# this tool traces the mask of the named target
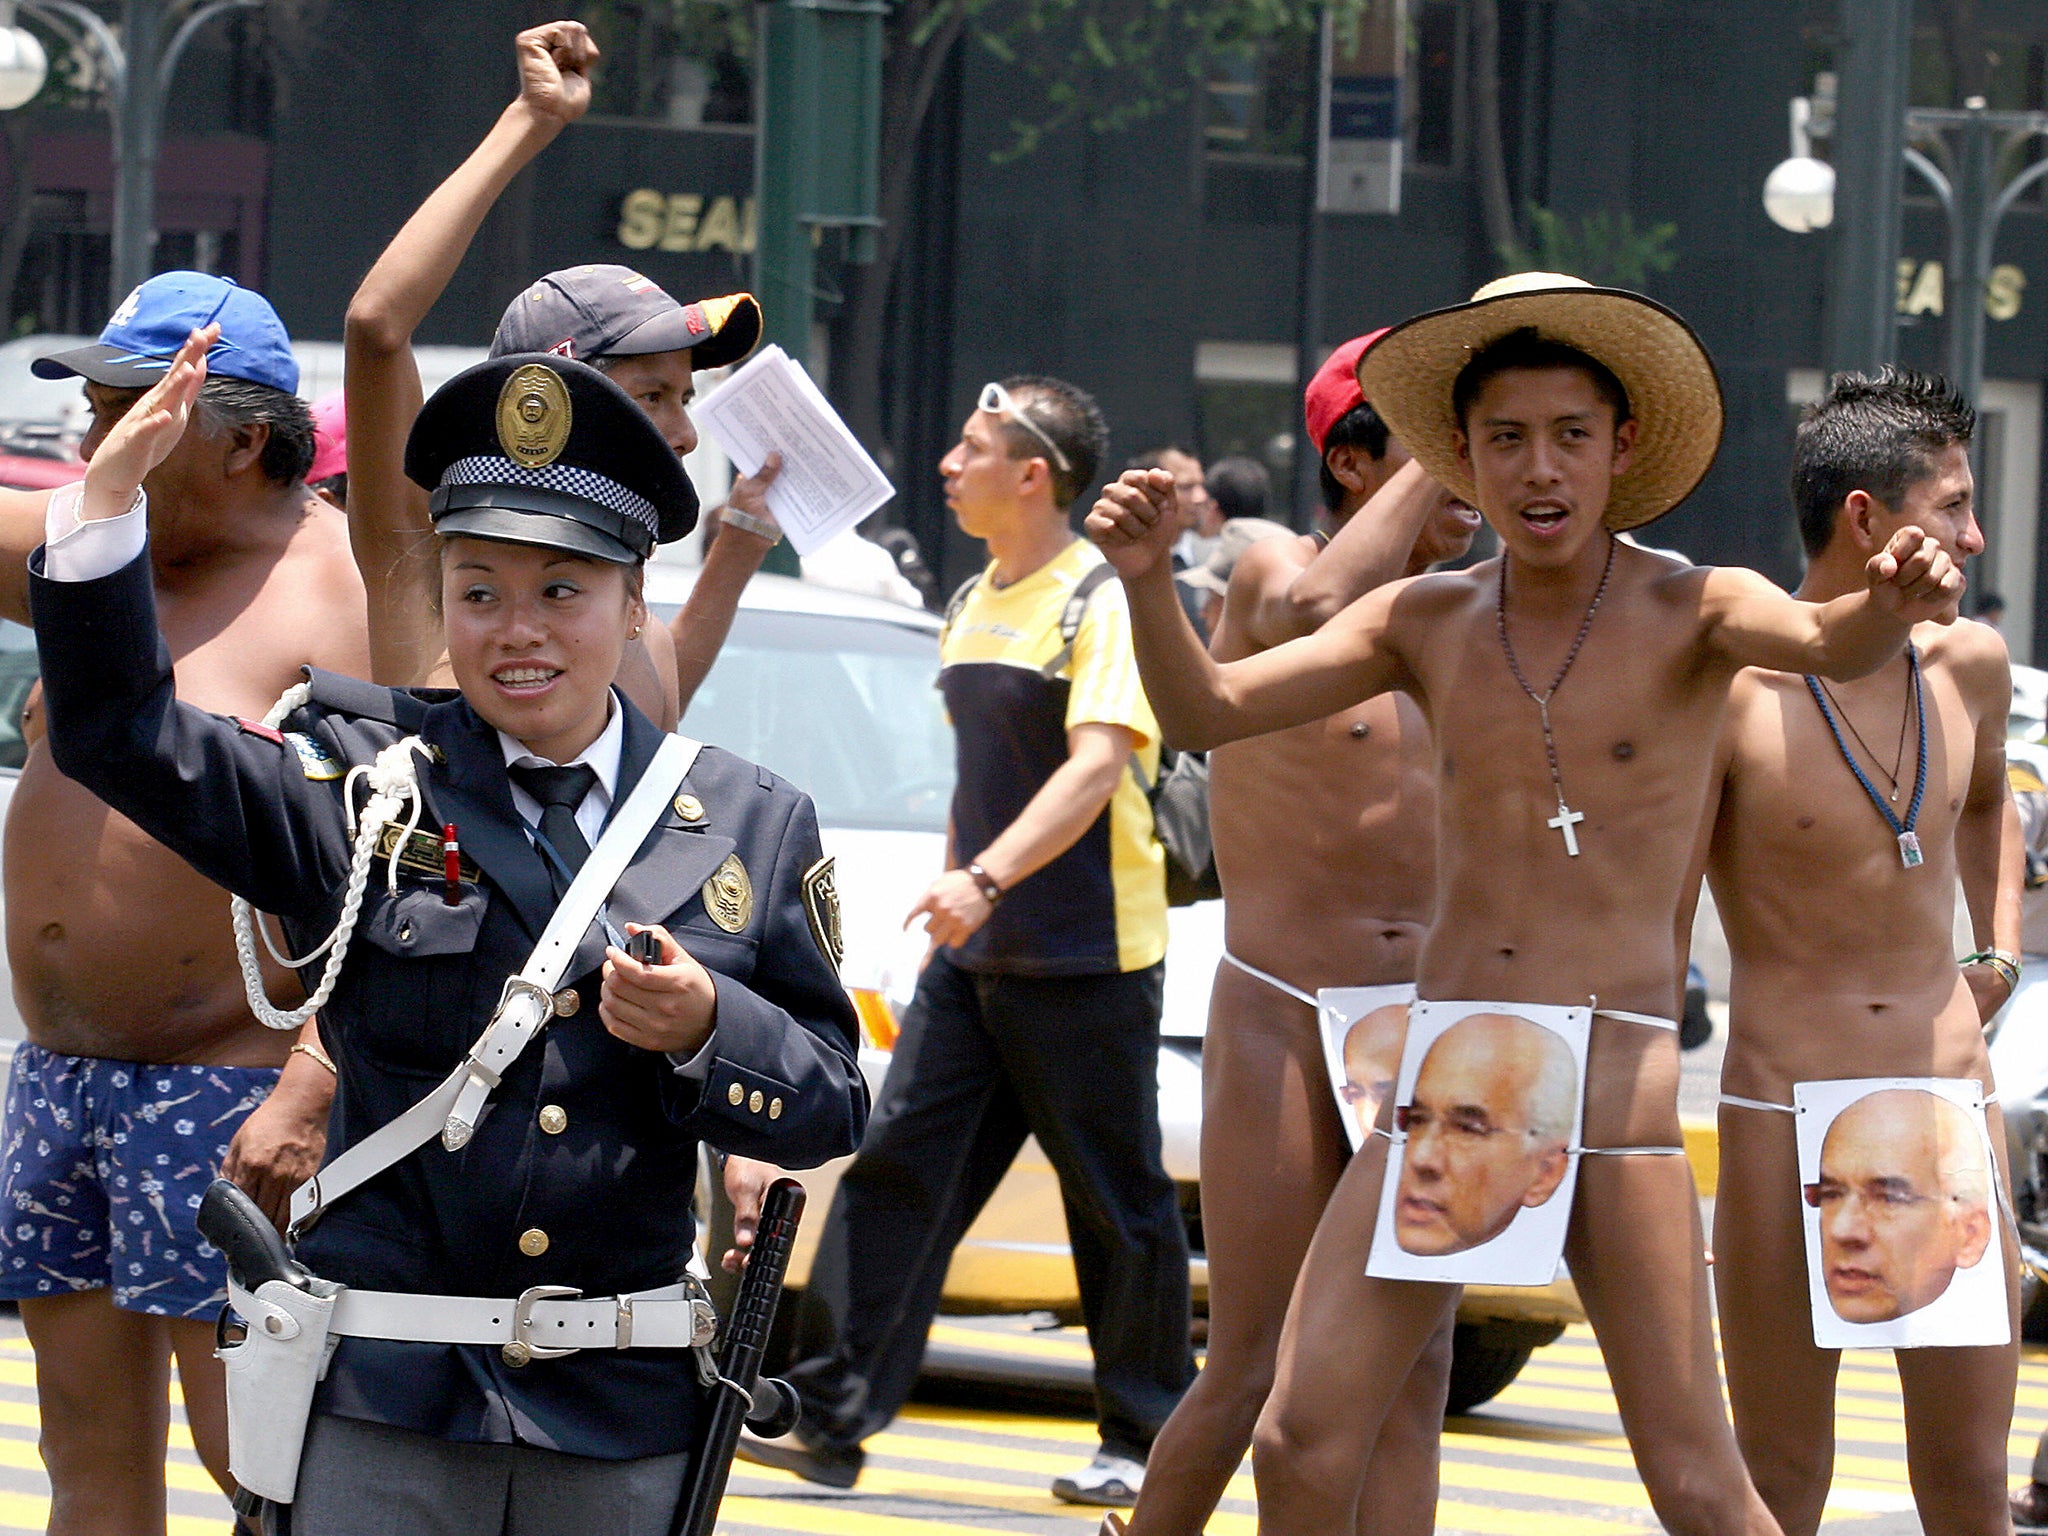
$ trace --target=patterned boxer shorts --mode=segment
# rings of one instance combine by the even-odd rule
[[[0,1298],[17,1300],[111,1287],[115,1304],[129,1311],[188,1318],[212,1318],[225,1300],[225,1260],[196,1230],[196,1212],[240,1125],[267,1096],[279,1076],[277,1069],[197,1065],[165,1066],[59,1055],[25,1042],[15,1049],[0,1137]]]

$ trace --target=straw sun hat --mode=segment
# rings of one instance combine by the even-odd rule
[[[1453,384],[1475,353],[1512,332],[1531,327],[1543,338],[1578,349],[1610,368],[1625,388],[1639,431],[1631,463],[1613,482],[1604,521],[1612,531],[1636,527],[1665,514],[1695,488],[1716,455],[1724,425],[1719,381],[1703,344],[1678,315],[1640,294],[1590,285],[1575,277],[1552,273],[1521,273],[1488,283],[1464,304],[1416,316],[1389,332],[1366,352],[1357,369],[1360,387],[1395,435],[1441,484],[1476,507],[1477,493],[1469,468],[1456,454]]]

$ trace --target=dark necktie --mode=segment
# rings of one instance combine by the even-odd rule
[[[599,780],[595,770],[586,765],[566,766],[510,766],[508,776],[542,806],[540,833],[567,871],[566,876],[543,854],[558,899],[566,890],[569,878],[579,871],[591,851],[576,822],[575,811]]]

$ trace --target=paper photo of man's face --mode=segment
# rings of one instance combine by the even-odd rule
[[[1579,1068],[1569,1044],[1558,1034],[1528,1019],[1500,1012],[1465,1016],[1436,1039],[1424,1056],[1408,1103],[1396,1112],[1405,1143],[1394,1210],[1397,1243],[1408,1254],[1435,1256],[1462,1253],[1501,1236],[1522,1210],[1544,1206],[1557,1192],[1567,1175],[1579,1093]]]
[[[1881,1323],[1921,1310],[1945,1295],[1957,1272],[1981,1262],[1994,1236],[1990,1171],[1981,1128],[1963,1108],[1926,1090],[1897,1088],[1868,1094],[1838,1113],[1823,1139],[1818,1180],[1804,1187],[1805,1201],[1819,1212],[1822,1276],[1829,1301],[1838,1317],[1853,1323]]]
[[[1321,1043],[1335,1103],[1347,1139],[1354,1153],[1362,1147],[1392,1099],[1401,1064],[1413,991],[1411,984],[1319,989],[1317,997]]]
[[[1813,1342],[1820,1348],[1969,1347],[2010,1343],[2016,1269],[2002,1240],[1998,1175],[1982,1086],[1971,1079],[1879,1078],[1797,1082],[1793,1086],[1800,1185],[1787,1193],[1802,1219]]]
[[[1408,1018],[1407,1003],[1379,1007],[1353,1023],[1345,1033],[1342,1056],[1346,1079],[1338,1091],[1356,1131],[1354,1142],[1371,1132],[1381,1107],[1391,1096],[1398,1073]]]

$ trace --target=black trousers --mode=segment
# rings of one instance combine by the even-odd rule
[[[1173,1185],[1163,1169],[1156,1078],[1163,967],[1103,977],[1033,978],[969,973],[938,954],[921,978],[863,1144],[835,1193],[797,1321],[798,1366],[788,1374],[803,1403],[802,1431],[815,1443],[849,1448],[889,1424],[906,1401],[915,1381],[952,1252],[1013,1161],[1027,1133],[1036,1136],[1059,1177],[1084,1316],[1093,1350],[1100,1434],[1105,1450],[1141,1461],[1193,1376],[1186,1238]]]

